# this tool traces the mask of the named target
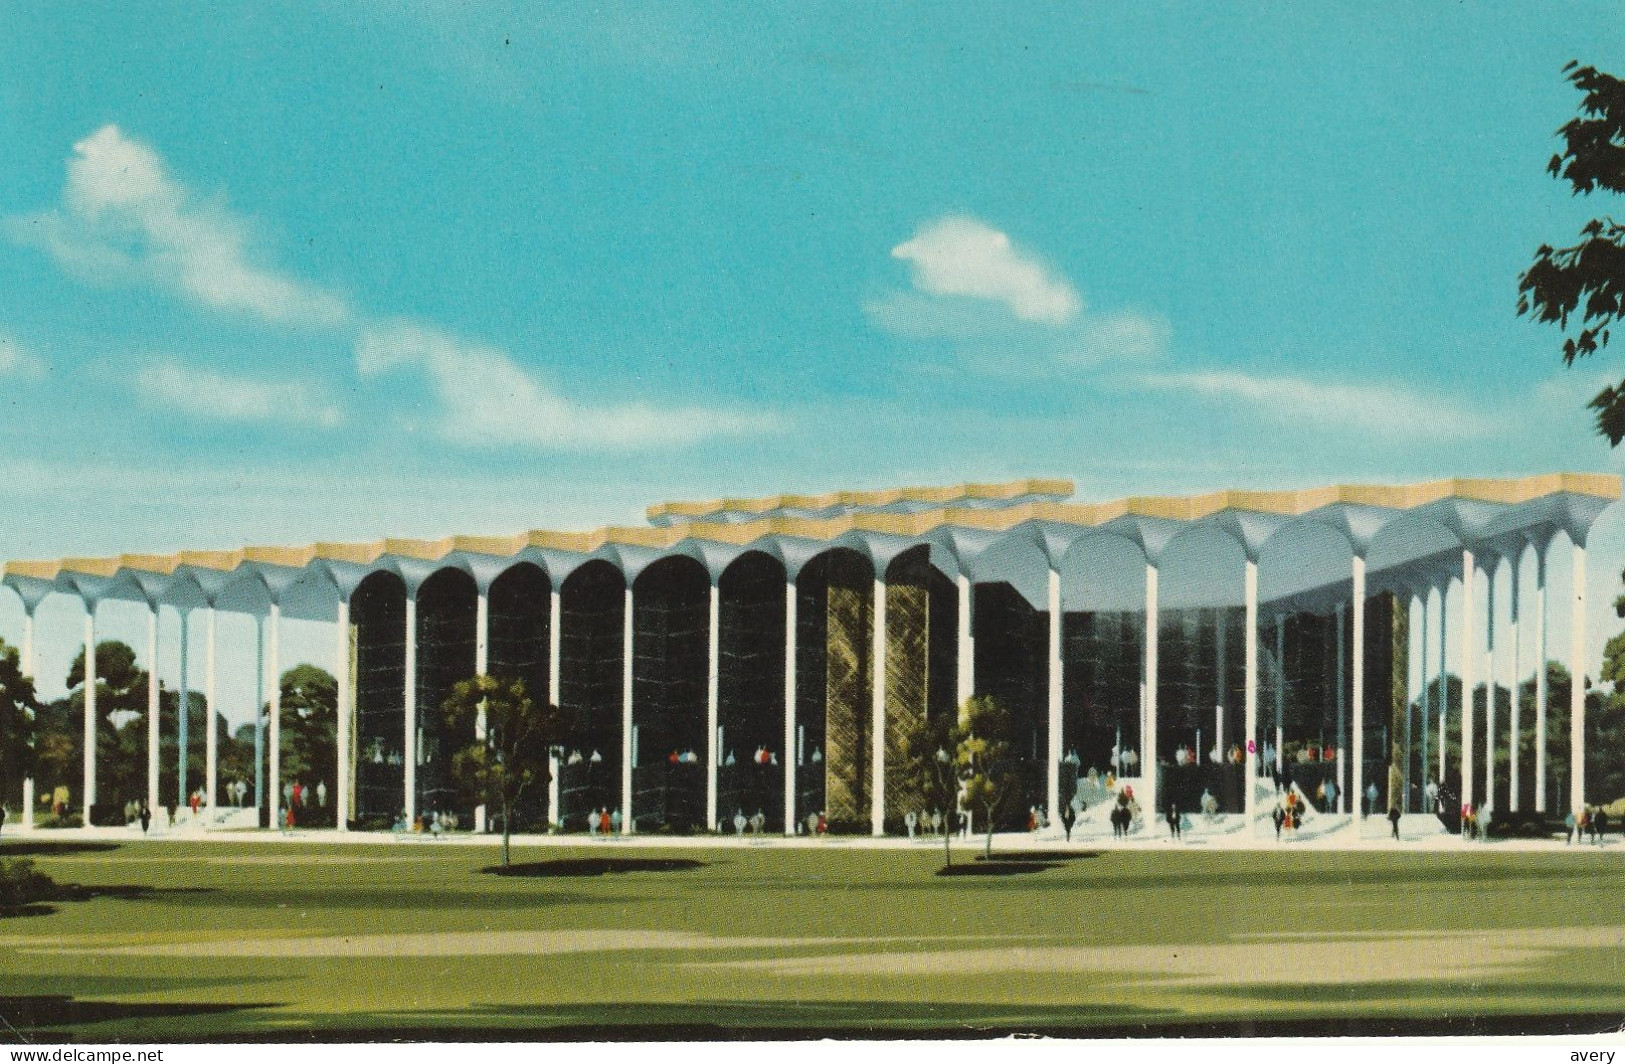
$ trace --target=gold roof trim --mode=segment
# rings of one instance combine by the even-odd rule
[[[815,495],[785,494],[756,498],[727,498],[709,501],[666,502],[647,507],[647,518],[670,517],[689,518],[706,516],[718,512],[759,513],[782,508],[822,509],[837,505],[852,506],[881,506],[903,501],[944,504],[963,499],[1000,500],[1027,494],[1058,494],[1070,496],[1075,488],[1070,479],[1041,478],[989,484],[967,483],[958,485],[833,492]]]
[[[1003,531],[1033,519],[1090,528],[1127,516],[1194,522],[1228,509],[1293,517],[1336,503],[1403,510],[1450,498],[1514,506],[1561,492],[1617,501],[1621,496],[1621,478],[1611,474],[1559,473],[1512,480],[1450,479],[1403,486],[1344,485],[1293,491],[1225,491],[1186,497],[1134,497],[1102,503],[1031,501],[1006,508],[945,507],[912,514],[862,513],[825,518],[773,517],[744,522],[683,522],[664,527],[611,527],[575,532],[537,530],[514,536],[454,536],[436,540],[385,539],[367,543],[320,543],[286,547],[260,546],[231,551],[185,551],[171,555],[127,554],[105,558],[73,558],[6,562],[2,574],[51,582],[63,573],[110,577],[125,569],[171,574],[180,565],[230,572],[248,561],[299,568],[321,559],[369,566],[387,553],[434,563],[458,550],[509,558],[530,547],[586,554],[607,545],[668,549],[688,539],[742,546],[771,534],[826,542],[853,530],[916,537],[945,526]],[[1055,481],[1026,481],[1008,485],[967,487],[1009,489],[1013,495],[1047,493]]]

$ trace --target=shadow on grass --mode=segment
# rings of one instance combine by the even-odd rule
[[[707,862],[684,858],[604,858],[557,859],[486,867],[480,870],[485,874],[509,877],[531,878],[590,877],[628,873],[685,871],[705,867]]]
[[[132,884],[116,884],[89,886],[69,883],[51,885],[33,901],[18,906],[0,907],[0,919],[46,916],[58,911],[56,903],[89,901],[102,898],[137,901],[160,900],[169,896],[181,896],[212,895],[218,893],[218,888],[206,887],[156,887]]]
[[[939,876],[952,877],[992,877],[1025,875],[1037,873],[1059,867],[1058,863],[1029,860],[1009,860],[978,858],[975,863],[954,865],[938,869],[935,874]]]
[[[313,1042],[400,1040],[441,1041],[454,1032],[459,1041],[711,1041],[827,1038],[842,1039],[990,1039],[1015,1035],[1105,1038],[1398,1036],[1543,1034],[1572,1036],[1616,1031],[1625,1017],[1617,1012],[1536,1013],[1433,1016],[1193,1020],[1174,1011],[1110,1005],[1001,1006],[978,1003],[879,1001],[698,1001],[675,1004],[621,1004],[608,1014],[599,1005],[489,1005],[445,1012],[353,1013],[341,1016],[305,1017],[309,1024],[296,1038]],[[263,1033],[252,1028],[234,1034],[242,1040],[292,1041],[287,1027]]]
[[[996,853],[990,858],[984,855],[976,855],[975,861],[989,861],[1045,863],[1068,862],[1076,860],[1095,858],[1101,856],[1100,851],[1023,851],[1010,853]]]
[[[121,849],[123,844],[112,842],[80,841],[57,841],[32,839],[25,841],[8,840],[0,844],[0,858],[66,856],[90,853],[104,853]]]
[[[27,995],[23,996],[0,996],[0,1016],[8,1030],[0,1031],[0,1040],[19,1040],[23,1032],[113,1021],[200,1016],[276,1007],[270,1004],[202,1003],[132,1003],[80,1000],[67,995]]]

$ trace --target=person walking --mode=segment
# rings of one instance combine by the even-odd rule
[[[1180,814],[1176,803],[1170,802],[1166,812],[1166,819],[1170,833],[1170,839],[1177,840],[1180,836]]]
[[[1391,805],[1388,811],[1388,816],[1391,826],[1391,837],[1396,841],[1400,839],[1400,831],[1401,811],[1397,805]]]
[[[1573,845],[1576,839],[1578,822],[1575,814],[1571,812],[1565,817],[1566,839],[1566,845]]]
[[[1272,815],[1277,843],[1281,840],[1282,829],[1287,818],[1285,810],[1282,803],[1278,801],[1275,806]]]
[[[1609,818],[1605,808],[1599,807],[1593,819],[1595,833],[1600,845],[1604,843]]]
[[[143,801],[140,806],[139,813],[139,817],[141,828],[143,835],[147,835],[152,816],[151,810],[147,803]]]
[[[610,814],[609,823],[609,830],[612,835],[619,835],[621,831],[623,821],[619,807]]]

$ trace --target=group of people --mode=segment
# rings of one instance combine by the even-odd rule
[[[760,835],[765,832],[767,820],[764,812],[759,809],[753,816],[746,817],[742,810],[737,810],[732,819],[732,825],[736,835],[744,835],[748,832],[752,834]],[[726,832],[726,823],[721,829]]]
[[[604,807],[597,810],[589,810],[587,817],[588,832],[591,837],[605,837],[620,834],[622,827],[622,815],[618,808],[612,811]]]
[[[147,833],[153,817],[151,810],[145,801],[131,800],[125,803],[124,810],[124,821],[127,827],[139,823],[143,834]]]
[[[1585,805],[1578,812],[1569,814],[1565,821],[1567,832],[1567,843],[1584,842],[1588,836],[1591,843],[1600,845],[1609,825],[1609,816],[1605,808]]]
[[[1277,840],[1281,840],[1283,829],[1296,830],[1302,827],[1306,804],[1296,789],[1288,787],[1281,797],[1277,799],[1272,815]]]
[[[433,811],[426,815],[420,814],[408,820],[404,811],[397,816],[391,830],[396,833],[428,834],[437,838],[447,832],[456,830],[459,824],[459,817],[452,811]],[[293,827],[292,806],[288,811],[288,826]]]
[[[1139,805],[1134,797],[1132,787],[1126,786],[1117,794],[1116,802],[1109,816],[1114,836],[1119,838],[1129,836],[1140,815]]]

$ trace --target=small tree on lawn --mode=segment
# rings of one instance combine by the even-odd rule
[[[566,730],[564,715],[557,706],[532,701],[522,680],[479,675],[456,684],[442,706],[445,723],[453,733],[475,731],[475,740],[452,756],[452,774],[458,786],[475,797],[476,801],[498,811],[503,825],[502,865],[510,865],[511,813],[525,791],[535,784],[545,784],[550,780],[549,749],[562,740]],[[482,708],[486,717],[484,738],[478,735],[477,724]]]
[[[954,730],[956,741],[955,763],[964,787],[964,803],[981,811],[987,826],[985,854],[991,857],[991,844],[998,816],[1016,789],[1017,780],[1007,736],[1010,722],[1008,711],[992,696],[977,696],[967,700],[960,708],[957,726]]]
[[[943,832],[945,868],[952,868],[951,851],[952,821],[956,811],[959,779],[954,752],[957,741],[954,735],[954,719],[944,714],[934,718],[924,715],[910,718],[902,734],[902,745],[907,774],[918,784],[923,800],[944,813],[947,819]]]

